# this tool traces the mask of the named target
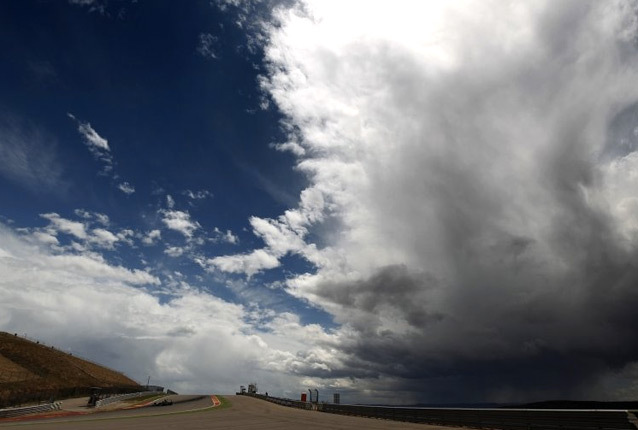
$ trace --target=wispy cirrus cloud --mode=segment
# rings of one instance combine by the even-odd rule
[[[108,140],[99,135],[93,128],[90,123],[80,121],[72,113],[67,113],[68,117],[77,123],[79,133],[83,138],[85,144],[93,155],[95,159],[99,161],[103,164],[101,172],[103,174],[111,174],[113,170],[113,159],[109,145]]]
[[[186,190],[181,193],[189,198],[189,199],[194,200],[202,200],[207,198],[211,198],[214,196],[213,195],[210,191],[206,190],[202,190],[194,191],[190,190]]]
[[[28,124],[13,116],[5,113],[3,118],[0,122],[0,175],[11,181],[19,184],[36,193],[44,191],[63,194],[68,189],[68,185],[63,178],[63,164],[59,159],[56,152],[57,144],[55,139],[33,124]]]
[[[97,12],[103,15],[106,11],[106,1],[102,0],[68,0],[69,4],[78,6],[87,7],[90,12]]]
[[[83,138],[86,145],[96,160],[100,161],[102,164],[101,174],[110,176],[116,183],[117,188],[125,194],[128,195],[135,193],[135,187],[126,181],[122,181],[119,176],[114,170],[114,161],[109,144],[107,139],[98,134],[96,130],[87,122],[83,122],[77,119],[75,115],[67,112],[67,116],[78,124],[78,131]]]
[[[80,121],[79,125],[78,130],[84,137],[88,146],[93,150],[109,152],[110,150],[108,145],[108,141],[99,135],[97,133],[91,126],[90,123],[81,123]],[[71,118],[75,119],[72,115],[68,114]]]

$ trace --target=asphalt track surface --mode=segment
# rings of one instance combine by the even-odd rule
[[[454,430],[450,427],[405,423],[367,418],[346,416],[291,408],[244,396],[225,396],[231,406],[212,407],[211,396],[206,396],[199,399],[163,407],[147,407],[135,409],[101,412],[93,414],[7,422],[0,421],[0,428],[55,430],[59,429],[82,430],[116,429],[120,430],[137,429],[143,430],[170,429],[229,429],[252,430],[297,430],[303,428],[324,429],[393,429]],[[185,400],[183,395],[174,400]]]

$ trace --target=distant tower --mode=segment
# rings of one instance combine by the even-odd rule
[[[257,392],[257,383],[255,382],[253,382],[248,385],[248,394],[256,394]]]
[[[333,396],[333,403],[336,404],[340,404],[340,394],[338,393],[334,393]]]

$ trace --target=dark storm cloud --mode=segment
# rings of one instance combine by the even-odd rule
[[[355,330],[339,347],[348,356],[342,367],[332,372],[306,372],[314,376],[363,378],[389,375],[402,381],[396,388],[407,391],[421,385],[421,398],[439,401],[480,401],[485,399],[510,401],[561,396],[574,398],[589,397],[602,374],[619,371],[638,357],[638,347],[633,340],[638,320],[635,311],[638,301],[634,287],[637,283],[638,269],[628,261],[635,260],[636,255],[617,255],[613,261],[607,258],[608,253],[593,250],[581,263],[574,263],[570,274],[557,278],[543,279],[543,273],[537,273],[536,279],[509,277],[507,273],[520,273],[512,260],[503,259],[498,268],[478,268],[459,277],[456,285],[443,286],[459,292],[445,306],[445,314],[432,315],[428,310],[429,304],[423,293],[431,288],[432,280],[427,277],[410,276],[404,268],[386,267],[367,280],[352,285],[328,284],[318,287],[326,299],[339,304],[350,312],[348,323]],[[403,320],[411,326],[409,330],[397,332],[382,327],[382,316]],[[500,392],[508,393],[508,398],[498,396]]]
[[[322,284],[318,289],[318,294],[325,299],[343,306],[354,308],[363,314],[373,317],[357,325],[360,331],[374,332],[378,326],[374,321],[373,316],[385,310],[393,310],[404,316],[409,324],[416,327],[422,327],[431,322],[435,322],[443,318],[443,315],[429,314],[423,305],[423,295],[437,285],[437,280],[426,274],[418,276],[410,274],[405,266],[389,266],[380,270],[367,280],[345,285],[341,284]]]
[[[607,143],[603,156],[614,158],[621,157],[638,150],[638,104],[634,104],[629,106],[617,114],[610,125]]]
[[[343,354],[336,365],[315,357],[304,371],[326,378],[368,373],[364,386],[384,392],[388,386],[417,400],[438,401],[528,400],[551,397],[614,397],[604,386],[610,375],[620,374],[638,360],[635,308],[638,304],[638,231],[635,178],[636,80],[636,3],[622,1],[604,5],[594,2],[571,1],[558,5],[514,6],[487,13],[481,3],[447,13],[433,40],[427,40],[427,27],[403,37],[400,28],[390,31],[393,15],[388,12],[387,30],[360,24],[367,37],[349,44],[334,34],[347,38],[358,31],[339,27],[353,11],[332,9],[324,4],[310,6],[321,18],[305,21],[292,15],[282,17],[284,31],[273,31],[269,55],[274,64],[267,87],[305,137],[301,143],[312,155],[300,161],[315,188],[321,189],[342,224],[338,233],[332,236],[316,275],[306,275],[289,281],[289,292],[331,312],[342,326],[338,340],[329,346]],[[397,13],[404,28],[410,28],[410,16]],[[442,51],[418,51],[440,43]],[[368,12],[383,15],[381,6]]]

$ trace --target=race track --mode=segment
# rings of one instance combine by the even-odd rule
[[[10,422],[0,422],[0,427],[50,430],[65,429],[77,430],[128,429],[152,430],[161,429],[218,429],[263,430],[297,430],[301,428],[329,429],[410,429],[431,430],[440,429],[452,430],[452,427],[433,426],[337,415],[291,408],[244,396],[225,396],[230,403],[229,407],[210,408],[213,404],[209,395],[200,399],[164,407],[148,407],[136,409],[105,412],[88,415]]]

